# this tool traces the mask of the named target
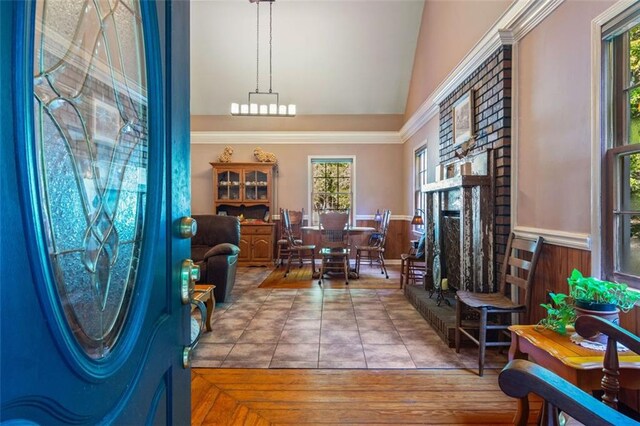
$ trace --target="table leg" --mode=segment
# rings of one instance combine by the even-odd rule
[[[518,399],[517,410],[514,417],[514,425],[522,426],[526,425],[529,415],[529,403],[528,396]],[[511,344],[509,348],[508,356],[508,360],[511,361],[515,359],[527,359],[526,355],[520,351],[519,344],[519,336],[515,332],[511,332]]]
[[[207,314],[206,315],[206,328],[208,332],[212,331],[211,321],[212,315],[214,308],[213,297],[214,299],[213,292],[214,291],[211,291],[211,295],[206,301]]]

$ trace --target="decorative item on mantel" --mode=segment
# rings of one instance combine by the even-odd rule
[[[460,148],[455,151],[455,157],[460,159],[464,159],[468,156],[470,152],[475,146],[476,142],[475,137],[472,136],[471,138],[461,144]]]
[[[225,147],[222,154],[218,156],[218,162],[225,163],[231,162],[231,158],[233,154],[233,148],[230,146],[225,146]]]
[[[258,147],[254,149],[254,156],[258,162],[276,163],[277,162],[277,158],[274,153],[264,151],[261,147]]]

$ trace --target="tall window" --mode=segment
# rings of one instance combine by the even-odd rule
[[[354,158],[342,158],[312,157],[310,160],[311,204],[313,215],[313,223],[317,223],[317,213],[321,211],[347,211],[351,213],[353,218],[354,200],[353,196],[355,188],[354,180],[355,164]]]
[[[426,145],[416,150],[415,157],[414,174],[415,172],[414,191],[414,206],[417,213],[423,215],[423,220],[427,221],[425,215],[426,213],[426,193],[423,193],[421,189],[423,185],[427,183],[427,166]],[[424,225],[416,225],[416,230],[424,230]],[[423,211],[421,213],[418,209]]]
[[[606,104],[604,108],[608,123],[607,130],[606,164],[603,176],[603,239],[604,249],[603,264],[605,273],[608,279],[626,282],[636,287],[640,287],[640,24],[640,14],[636,11],[608,28],[603,35],[604,40],[605,76],[607,87]]]

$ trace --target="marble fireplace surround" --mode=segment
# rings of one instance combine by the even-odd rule
[[[442,278],[447,278],[449,286],[454,289],[479,292],[495,292],[494,253],[494,225],[491,177],[487,172],[492,161],[490,149],[471,157],[453,162],[442,170],[444,176],[450,177],[425,185],[422,189],[427,195],[427,220],[426,224],[427,242],[425,287],[434,289],[440,286]]]

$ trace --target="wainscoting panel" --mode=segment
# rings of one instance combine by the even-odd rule
[[[532,301],[530,317],[530,323],[535,323],[546,316],[546,312],[544,308],[540,307],[540,303],[546,303],[550,300],[548,296],[549,292],[560,293],[568,293],[568,288],[567,277],[569,277],[573,269],[577,269],[586,274],[590,273],[591,267],[591,256],[589,251],[571,248],[548,244],[544,244],[536,269],[532,292]]]
[[[399,260],[402,253],[407,253],[409,248],[412,233],[410,222],[406,220],[390,220],[389,227],[385,249],[385,259],[390,260]],[[306,232],[303,239],[306,244],[313,244],[320,245],[320,239],[319,235],[310,232]],[[364,235],[358,236],[352,236],[353,246],[360,244],[366,244],[368,236]],[[376,227],[376,222],[372,220],[357,220],[357,226],[363,226]],[[276,226],[277,238],[280,238],[280,229],[279,222],[275,220]]]

